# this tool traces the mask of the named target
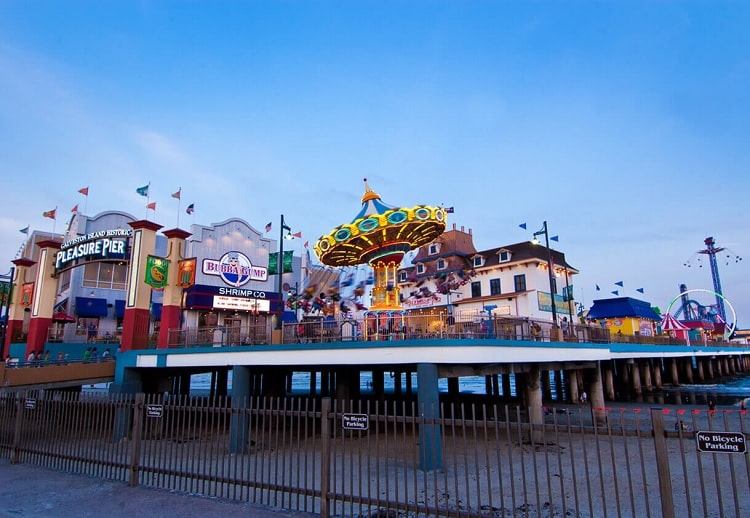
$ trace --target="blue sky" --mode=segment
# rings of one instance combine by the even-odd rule
[[[0,219],[0,270],[7,272],[23,238],[20,228],[62,231],[75,203],[91,215],[113,208],[146,218],[145,200],[134,189],[150,182],[157,211],[147,216],[170,229],[177,224],[178,204],[170,195],[181,187],[180,227],[241,217],[260,230],[271,220],[275,237],[282,212],[290,226],[310,242],[357,214],[365,176],[387,204],[411,206],[422,203],[456,207],[450,222],[471,230],[478,250],[527,240],[545,219],[570,263],[582,272],[575,279],[575,296],[587,306],[615,290],[665,309],[683,282],[690,288],[712,288],[706,257],[695,254],[709,235],[727,249],[718,262],[725,295],[738,311],[740,327],[750,327],[750,281],[747,264],[748,248],[747,201],[750,177],[750,2],[638,2],[304,1],[244,2],[0,1],[0,170],[4,193]],[[42,212],[58,207],[58,221],[42,218]],[[193,217],[183,213],[188,203],[196,204]],[[76,192],[87,185],[90,189],[88,200]]]

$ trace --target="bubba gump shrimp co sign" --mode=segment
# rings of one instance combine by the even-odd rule
[[[132,235],[132,229],[113,229],[88,233],[65,242],[61,246],[60,250],[56,255],[56,269],[62,269],[77,259],[93,260],[102,259],[120,259],[126,256],[128,240]]]

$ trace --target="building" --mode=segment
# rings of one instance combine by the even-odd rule
[[[579,272],[567,263],[563,252],[550,250],[554,273],[551,293],[547,249],[531,242],[524,242],[478,251],[473,245],[472,232],[454,226],[430,244],[420,247],[410,266],[403,267],[398,271],[403,307],[412,314],[443,316],[450,314],[463,318],[481,318],[490,311],[493,316],[516,317],[552,322],[552,300],[559,319],[573,320],[575,309],[572,276]]]
[[[648,302],[628,297],[618,297],[616,298],[595,300],[587,315],[587,320],[593,325],[598,325],[609,330],[611,334],[618,334],[641,336],[653,336],[657,334],[657,325],[661,322],[661,318]]]

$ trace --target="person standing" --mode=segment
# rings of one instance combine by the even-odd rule
[[[715,410],[715,404],[712,398],[709,398],[708,401],[709,412],[714,412]]]

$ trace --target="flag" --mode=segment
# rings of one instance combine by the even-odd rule
[[[189,214],[193,214],[194,210],[194,204],[191,203],[186,209],[186,213]]]
[[[526,228],[527,230],[527,226],[526,223],[521,223],[523,224],[519,224],[519,227],[525,230]]]
[[[75,213],[78,212],[78,204],[76,204],[71,210],[71,212]]]
[[[304,248],[308,248],[309,244],[309,241],[305,241],[305,242],[303,246]]]
[[[82,188],[78,190],[79,193],[85,196],[88,196],[89,189],[88,185],[87,187]]]
[[[595,286],[596,291],[600,291],[600,287],[597,283]]]
[[[551,236],[548,238],[552,241],[558,242],[559,240],[559,236],[555,235],[556,236]]]
[[[445,212],[448,213],[454,213],[454,207],[447,207],[446,209],[445,207]]]
[[[52,210],[43,212],[43,217],[49,218],[54,220],[55,218],[56,220],[56,209],[54,209]]]
[[[26,227],[21,229],[18,231],[24,234],[28,234],[29,230],[30,227],[28,226]]]
[[[179,199],[177,200],[181,199],[181,187],[179,190],[171,195],[174,198]]]
[[[614,284],[618,286],[623,287],[623,281],[618,281],[614,283]]]
[[[612,294],[617,296],[619,295],[619,291],[617,290],[615,290],[611,292]]]
[[[140,187],[136,189],[137,194],[141,195],[142,196],[147,197],[149,192],[149,188],[150,184],[147,184],[147,185]]]
[[[147,209],[156,210],[156,202],[152,202],[147,204]]]
[[[301,238],[302,236],[302,231],[291,234],[291,235],[296,238]]]
[[[271,231],[272,227],[272,223],[270,221],[265,227],[265,232],[267,233]]]
[[[644,288],[637,288],[636,291],[642,294],[644,293]]]

